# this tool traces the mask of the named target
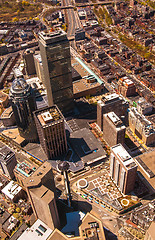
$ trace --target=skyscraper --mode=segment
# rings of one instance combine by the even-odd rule
[[[30,85],[29,86],[23,78],[19,78],[14,80],[10,89],[9,97],[15,117],[16,122],[20,135],[28,141],[31,142],[35,141],[38,138],[34,120],[32,112],[36,109],[36,105],[34,93]]]
[[[41,55],[44,74],[45,84],[47,90],[48,102],[49,106],[56,104],[63,113],[68,111],[72,109],[73,107],[73,88],[72,83],[71,62],[69,42],[67,38],[67,36],[65,32],[61,30],[58,31],[50,32],[49,33],[41,32],[39,34],[39,39],[40,53]]]
[[[60,224],[58,212],[56,202],[56,191],[54,181],[53,174],[50,163],[46,162],[41,166],[30,176],[23,180],[23,184],[26,189],[27,193],[33,209],[34,215],[35,213],[36,218],[38,218],[48,225],[51,229],[58,228]]]
[[[27,75],[32,75],[36,73],[36,71],[34,61],[34,56],[33,58],[34,54],[34,51],[29,49],[28,49],[24,52],[23,56],[24,64],[25,64],[25,68]]]
[[[43,108],[34,112],[34,116],[38,133],[39,139],[42,147],[46,154],[49,160],[50,159],[51,159],[66,152],[67,148],[67,143],[65,129],[64,122],[64,118],[60,111],[55,104],[51,107],[49,107]]]
[[[113,112],[109,112],[109,113],[103,115],[103,133],[104,139],[108,144],[108,145],[112,147],[113,146],[119,143],[124,144],[125,138],[125,134],[126,128],[125,126],[117,115]]]
[[[121,144],[117,144],[111,148],[110,163],[110,175],[114,181],[121,191],[122,193],[126,194],[130,192],[134,189],[135,179],[136,181],[137,166],[134,160]]]

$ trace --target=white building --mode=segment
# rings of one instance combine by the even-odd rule
[[[53,231],[53,230],[49,228],[46,224],[39,219],[30,227],[32,228],[27,228],[23,233],[18,239],[19,240],[36,240],[40,239],[42,240],[46,240]]]

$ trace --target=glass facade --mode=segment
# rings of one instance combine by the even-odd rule
[[[69,42],[67,38],[66,33],[62,32],[60,36],[52,34],[51,37],[51,44],[50,42],[50,37],[46,43],[46,35],[42,36],[42,40],[40,37],[40,48],[42,60],[44,71],[49,71],[48,72],[48,74],[45,72],[46,77],[45,79],[47,91],[49,105],[56,104],[60,109],[63,113],[73,108],[73,90],[72,81],[71,62],[70,51]],[[46,54],[46,58],[45,60],[45,56]],[[52,101],[53,98],[53,103]]]

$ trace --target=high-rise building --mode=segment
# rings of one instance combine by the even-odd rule
[[[29,86],[23,78],[19,78],[14,80],[10,89],[9,97],[15,117],[16,123],[21,137],[25,138],[27,141],[32,142],[36,140],[38,138],[35,124],[32,112],[36,110],[36,105],[34,93],[30,85]]]
[[[6,175],[8,178],[13,179],[15,176],[13,171],[17,163],[16,159],[15,154],[11,149],[4,145],[4,147],[3,145],[1,149],[0,147],[0,166],[4,175]]]
[[[114,112],[118,117],[122,117],[126,118],[124,120],[128,119],[127,118],[127,115],[128,103],[122,99],[119,95],[114,93],[115,94],[110,94],[106,95],[100,100],[98,101],[97,106],[97,123],[101,130],[102,132],[103,128],[103,114],[105,114],[109,112]]]
[[[66,152],[67,148],[66,132],[65,131],[64,118],[62,114],[56,105],[54,105],[51,107],[43,108],[34,112],[34,117],[36,124],[37,129],[40,142],[42,147],[48,158],[49,159],[51,159],[62,154]]]
[[[23,57],[25,68],[27,75],[32,75],[36,73],[36,71],[34,61],[33,55],[34,57],[34,51],[29,49],[28,49],[24,52]]]
[[[41,56],[40,54],[36,54],[35,56],[34,54],[34,60],[36,71],[37,76],[42,82],[45,87],[45,81],[44,77],[43,66]]]
[[[134,189],[135,179],[136,181],[137,166],[134,160],[121,144],[117,144],[111,148],[110,163],[110,175],[116,184],[119,188],[122,193],[126,194],[130,192]]]
[[[56,104],[63,113],[67,112],[73,108],[73,92],[72,79],[71,60],[69,42],[67,38],[67,36],[65,32],[61,30],[57,31],[51,32],[48,33],[42,32],[40,32],[39,37],[40,55],[41,54],[45,82],[45,86],[47,90],[48,102],[49,106]]]
[[[23,184],[27,191],[28,196],[30,201],[36,218],[38,219],[38,218],[50,227],[51,229],[58,228],[60,224],[58,212],[56,202],[56,193],[53,175],[52,169],[50,163],[46,162],[41,166],[29,177],[24,180],[23,179]]]
[[[126,128],[125,126],[117,115],[113,112],[109,112],[109,113],[103,115],[103,135],[104,139],[108,144],[111,147],[119,143],[124,144],[125,138],[125,134]]]

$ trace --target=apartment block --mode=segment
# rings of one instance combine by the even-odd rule
[[[108,144],[111,147],[119,143],[121,143],[123,146],[125,139],[125,134],[126,128],[125,126],[117,115],[113,112],[109,112],[109,113],[103,115],[103,137],[104,139]]]
[[[97,123],[101,130],[102,132],[103,128],[103,114],[105,114],[109,112],[113,112],[119,117],[125,118],[124,119],[126,122],[127,120],[127,115],[128,103],[121,97],[117,94],[113,93],[115,94],[110,94],[104,95],[104,97],[100,100],[98,101],[97,106]]]
[[[134,160],[121,144],[114,145],[116,146],[111,147],[110,164],[110,175],[123,194],[127,194],[133,190],[134,189],[135,179],[136,181],[137,166]]]

